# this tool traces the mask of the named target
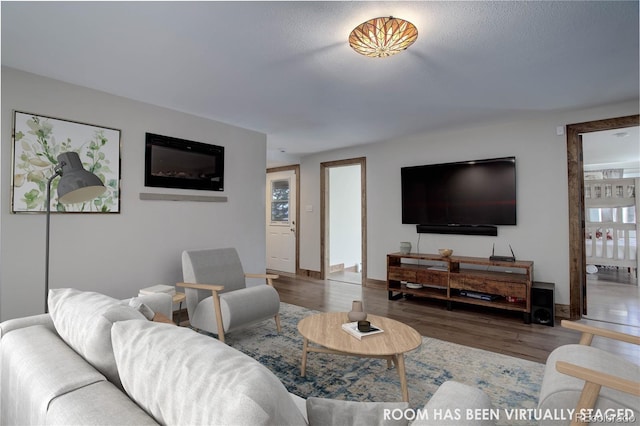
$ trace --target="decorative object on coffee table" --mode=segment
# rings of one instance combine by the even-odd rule
[[[366,321],[351,322],[347,322],[342,324],[342,329],[354,337],[360,340],[367,337],[383,332],[383,330],[377,327],[371,325],[370,322],[365,320]]]
[[[352,302],[352,309],[347,315],[350,322],[355,322],[365,320],[367,316],[366,312],[364,312],[362,301],[356,300]]]
[[[371,328],[371,326],[370,322],[365,320],[362,320],[357,322],[357,326],[359,331],[362,332],[369,332]]]

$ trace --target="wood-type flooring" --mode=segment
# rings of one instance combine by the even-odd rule
[[[525,324],[520,313],[463,304],[454,304],[452,311],[446,310],[446,303],[442,301],[414,297],[409,299],[389,300],[385,288],[365,287],[360,285],[330,280],[319,280],[306,277],[282,275],[273,282],[280,295],[280,301],[320,311],[350,311],[352,300],[362,300],[367,312],[388,317],[410,325],[416,329],[421,335],[538,362],[544,363],[550,352],[558,346],[578,342],[580,333],[562,328],[557,320],[555,328],[538,324]],[[593,345],[605,348],[637,363],[640,358],[639,346],[624,343],[613,344],[605,339],[595,338]],[[634,327],[622,327],[617,325],[587,320],[580,321],[638,335],[640,330]]]

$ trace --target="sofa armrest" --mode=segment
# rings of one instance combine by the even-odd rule
[[[50,329],[55,332],[56,331],[52,320],[50,314],[40,314],[31,316],[13,319],[5,321],[0,324],[0,339],[4,336],[11,331],[36,325],[42,325]]]
[[[624,333],[592,326],[582,323],[565,320],[561,320],[561,325],[562,327],[578,331],[582,333],[579,344],[586,345],[591,345],[594,336],[598,336],[633,344],[640,345],[640,336],[636,336]]]

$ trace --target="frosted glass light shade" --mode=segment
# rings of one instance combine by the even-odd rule
[[[386,57],[394,55],[406,49],[416,41],[418,32],[415,26],[411,23],[402,19],[390,17],[380,17],[366,21],[358,26],[350,33],[349,40],[349,44],[356,52],[369,57]]]

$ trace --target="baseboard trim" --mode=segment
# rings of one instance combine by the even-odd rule
[[[570,319],[570,305],[559,304],[555,304],[555,317],[558,319]]]
[[[320,271],[315,271],[304,269],[300,269],[298,273],[300,275],[316,279],[321,279],[321,275]]]
[[[342,271],[346,270],[345,269],[345,267],[344,263],[339,263],[341,264],[331,265],[330,265],[329,269],[331,274],[332,273]]]
[[[359,270],[358,265],[352,265],[354,266],[346,267],[345,266],[344,271],[347,272],[355,272],[353,273],[359,272]]]
[[[386,290],[387,282],[387,281],[368,278],[365,278],[364,282],[364,286],[368,288],[372,288]]]

